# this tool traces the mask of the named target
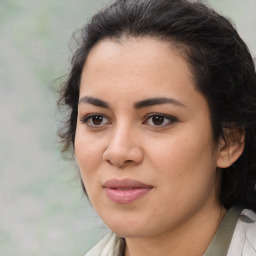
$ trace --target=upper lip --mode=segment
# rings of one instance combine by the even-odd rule
[[[127,178],[125,179],[118,179],[114,178],[106,181],[103,186],[105,188],[111,188],[115,189],[120,188],[152,188],[153,186],[146,184],[143,183],[139,181]]]

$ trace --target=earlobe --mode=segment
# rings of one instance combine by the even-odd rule
[[[245,143],[245,132],[244,128],[236,128],[234,129],[227,129],[225,132],[225,139],[223,138],[220,139],[219,144],[217,160],[217,167],[222,168],[227,168],[231,166],[242,154],[244,149]]]

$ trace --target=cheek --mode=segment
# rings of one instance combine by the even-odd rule
[[[100,156],[100,151],[101,147],[95,143],[95,140],[93,140],[88,136],[87,136],[82,133],[82,137],[79,132],[77,132],[75,142],[75,153],[76,157],[79,167],[80,174],[82,179],[88,196],[92,203],[92,199],[97,198],[97,194],[99,190],[99,185],[100,175],[97,171],[102,158]]]
[[[166,146],[154,145],[159,146],[152,151],[152,156],[151,160],[154,164],[157,175],[155,177],[155,181],[160,195],[155,202],[159,202],[155,206],[163,206],[154,208],[158,216],[167,216],[170,221],[182,212],[188,212],[188,215],[193,213],[197,209],[203,205],[210,197],[214,196],[215,179],[215,171],[216,167],[212,155],[211,147],[206,143],[200,143],[200,140],[195,138],[186,138],[176,137],[172,142],[176,141],[180,144],[171,143],[171,141],[165,141],[169,144]],[[156,150],[159,154],[155,154]],[[170,213],[170,205],[172,205]]]
[[[152,162],[154,162],[156,166],[163,166],[170,167],[171,169],[176,167],[177,171],[186,167],[184,166],[191,166],[206,162],[211,158],[212,153],[210,150],[209,142],[206,142],[206,139],[193,136],[188,136],[181,134],[174,134],[176,135],[165,139],[161,141],[157,141],[151,142],[151,145],[154,145],[154,147],[151,146],[146,148],[150,149],[150,153],[147,153],[151,156]]]
[[[88,164],[88,166],[95,163],[95,158],[99,158],[100,154],[103,149],[103,144],[101,139],[97,137],[97,135],[86,132],[86,127],[85,129],[84,125],[78,124],[77,126],[75,140],[75,154],[77,159],[82,165],[86,163],[86,167]]]
[[[97,170],[97,167],[100,163],[102,159],[102,146],[97,139],[93,138],[93,136],[88,136],[90,135],[86,134],[83,128],[78,126],[77,128],[75,140],[75,154],[79,167],[82,178],[84,182],[85,187],[87,188],[87,180],[92,179],[94,179],[95,174],[96,174],[95,170]]]
[[[161,142],[159,140],[151,144],[155,146],[150,148],[150,159],[151,163],[158,172],[162,177],[172,183],[173,188],[175,193],[183,187],[194,186],[193,184],[206,183],[213,181],[216,168],[216,160],[213,154],[213,149],[210,130],[207,132],[200,131],[197,127],[194,129],[188,129],[189,132],[181,131]]]

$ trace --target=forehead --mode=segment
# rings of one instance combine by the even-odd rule
[[[176,47],[172,43],[149,38],[127,38],[119,41],[107,40],[101,41],[93,47],[87,58],[82,72],[80,88],[80,98],[86,96],[101,98],[108,102],[113,102],[122,101],[128,104],[133,105],[135,101],[140,101],[148,98],[161,97],[169,97],[176,100],[189,107],[194,111],[201,111],[200,109],[204,108],[208,110],[208,104],[206,98],[197,90],[190,67],[187,61]]]
[[[92,81],[95,88],[98,83],[102,84],[103,79],[105,86],[112,85],[118,82],[118,88],[120,89],[124,87],[128,88],[132,88],[134,84],[140,83],[140,88],[147,85],[153,84],[160,89],[160,85],[168,84],[174,87],[179,84],[183,83],[190,84],[195,87],[193,78],[190,67],[185,59],[181,55],[180,50],[169,42],[165,42],[150,38],[127,38],[118,41],[108,40],[101,41],[93,47],[88,56],[83,69],[81,83],[88,86],[88,88]]]
[[[105,39],[98,42],[90,51],[86,60],[85,67],[89,61],[91,65],[95,61],[96,65],[98,59],[109,61],[110,60],[112,61],[117,60],[118,62],[123,58],[130,59],[135,64],[137,59],[137,64],[142,63],[144,60],[143,66],[148,63],[149,60],[154,61],[157,65],[164,61],[168,61],[170,57],[173,58],[174,56],[182,61],[187,66],[188,64],[184,57],[186,57],[185,50],[186,47],[181,44],[174,42],[168,41],[164,41],[157,39],[149,37],[141,37],[137,38],[133,37],[123,37],[117,40],[109,39]]]

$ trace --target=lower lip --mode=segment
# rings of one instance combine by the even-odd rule
[[[142,197],[148,193],[152,188],[148,187],[150,188],[137,188],[126,190],[120,190],[109,188],[104,188],[105,192],[106,190],[106,195],[113,201],[120,204],[127,204],[132,202]]]

